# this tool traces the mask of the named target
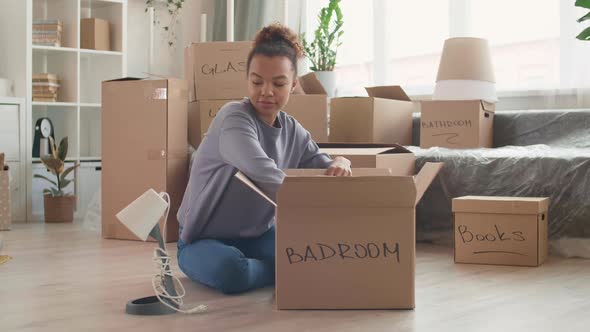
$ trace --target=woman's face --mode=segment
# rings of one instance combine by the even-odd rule
[[[296,83],[294,69],[290,60],[284,56],[274,56],[270,57],[258,54],[252,58],[248,75],[248,92],[250,100],[258,114],[266,119],[272,118],[273,121],[276,115],[288,102],[289,96]]]

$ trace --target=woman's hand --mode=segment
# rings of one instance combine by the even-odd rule
[[[343,157],[339,156],[335,158],[334,158],[333,162],[327,170],[325,175],[332,176],[350,176],[352,175],[351,166],[351,162],[347,159]]]

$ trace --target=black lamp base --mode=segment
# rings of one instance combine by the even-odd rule
[[[130,301],[126,304],[126,313],[134,315],[164,315],[176,313],[176,311],[172,309],[161,303],[159,299],[155,296],[150,296]]]

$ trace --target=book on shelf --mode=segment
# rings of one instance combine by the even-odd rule
[[[57,42],[34,42],[33,44],[37,46],[46,46],[57,47],[61,47],[61,43]]]
[[[33,25],[33,31],[36,32],[42,32],[46,31],[57,32],[61,32],[63,31],[63,27],[62,25],[52,24],[41,24],[37,25]]]
[[[33,82],[39,82],[54,81],[58,81],[57,75],[48,73],[37,73],[32,75]]]
[[[39,86],[34,84],[36,83],[33,83],[33,89],[34,93],[36,91],[42,92],[47,91],[57,91],[59,87],[59,85],[45,86]]]
[[[57,102],[57,98],[55,97],[51,98],[47,98],[37,97],[33,96],[33,102]]]
[[[33,21],[33,25],[40,24],[56,24],[61,25],[61,21],[58,19],[49,19],[47,20],[35,20]]]

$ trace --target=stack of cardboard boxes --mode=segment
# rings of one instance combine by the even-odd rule
[[[248,54],[252,46],[251,42],[205,42],[203,43],[194,43],[185,49],[185,77],[189,85],[189,142],[196,149],[200,143],[218,111],[228,102],[240,100],[248,95],[246,66]],[[313,73],[299,78],[293,94],[284,110],[299,121],[311,134],[315,142],[328,143],[328,100],[326,91]]]
[[[293,93],[290,97],[287,105],[285,106],[284,111],[295,118],[303,127],[309,131],[313,140],[318,143],[328,143],[328,98],[327,93],[322,85],[319,81],[314,73],[310,73],[299,78]]]
[[[144,80],[128,78],[102,82],[102,144],[102,190],[102,235],[106,238],[139,240],[134,234],[116,218],[116,214],[151,187],[158,192],[167,192],[170,196],[170,208],[166,231],[166,241],[176,241],[178,237],[178,224],[176,216],[186,187],[188,177],[187,134],[187,106],[188,94],[187,85],[184,80],[172,79]],[[160,224],[165,222],[163,217]]]
[[[247,96],[246,65],[248,54],[252,46],[252,42],[207,42],[203,43],[193,43],[185,49],[185,78],[188,82],[189,96],[188,131],[189,143],[196,149],[207,132],[211,122],[223,105],[229,102],[242,99]]]

